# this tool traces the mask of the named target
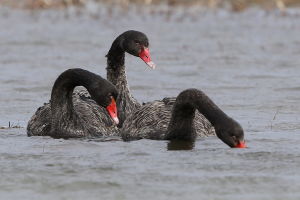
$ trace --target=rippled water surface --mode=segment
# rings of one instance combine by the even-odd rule
[[[14,129],[0,129],[0,199],[190,199],[246,199],[279,199],[300,200],[300,139],[299,135],[300,123],[300,18],[297,10],[283,17],[277,13],[254,10],[236,14],[223,11],[211,12],[195,12],[187,16],[179,9],[178,14],[170,15],[158,13],[150,15],[134,10],[128,13],[116,13],[108,14],[105,10],[75,11],[47,11],[35,12],[0,9],[0,126],[22,126]],[[127,74],[133,95],[141,102],[155,100],[167,96],[175,96],[184,89],[192,87],[202,89],[227,113],[241,123],[245,130],[245,135],[249,148],[245,149],[230,149],[215,137],[199,139],[192,150],[182,151],[167,151],[168,142],[144,140],[127,143],[113,138],[109,141],[103,142],[99,140],[63,140],[46,137],[26,137],[26,123],[38,106],[49,100],[52,84],[60,72],[71,67],[81,67],[105,76],[106,54],[114,38],[127,29],[135,29],[145,32],[150,40],[152,58],[157,65],[157,69],[152,71],[140,60],[130,55],[126,57]]]

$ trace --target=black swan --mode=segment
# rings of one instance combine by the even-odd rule
[[[226,115],[218,106],[214,104],[212,100],[201,91],[196,89],[189,89],[180,93],[176,99],[175,103],[172,107],[172,112],[159,113],[164,109],[158,111],[153,109],[153,103],[147,104],[137,110],[130,116],[126,119],[121,130],[122,139],[126,141],[131,140],[143,139],[141,138],[160,140],[179,140],[194,141],[198,134],[196,131],[195,126],[196,118],[194,121],[196,109],[205,116],[207,120],[211,123],[215,130],[217,136],[225,143],[231,147],[237,147],[241,148],[245,147],[243,128],[234,120]],[[141,117],[138,113],[147,113]],[[202,132],[206,132],[206,129],[202,129]],[[164,127],[160,124],[166,125]]]
[[[110,127],[103,126],[103,123],[101,117],[98,112],[91,108],[90,104],[84,104],[78,101],[74,101],[72,96],[74,88],[77,86],[83,86],[87,89],[91,96],[91,98],[99,105],[93,105],[94,108],[100,108],[100,106],[106,109],[111,118],[118,124],[117,109],[115,100],[118,94],[117,89],[111,83],[97,75],[88,71],[77,68],[67,70],[58,76],[53,86],[51,96],[51,110],[49,118],[51,119],[50,124],[42,133],[45,135],[51,136],[55,138],[69,138],[91,136],[103,136],[110,135],[111,133]]]
[[[149,50],[149,44],[147,36],[143,33],[133,30],[125,32],[117,37],[114,41],[107,55],[107,78],[111,83],[115,85],[118,91],[117,105],[119,121],[119,126],[122,126],[124,120],[131,112],[141,106],[137,101],[130,93],[129,87],[127,83],[125,69],[125,52],[139,57],[148,65],[152,68],[156,68],[154,64],[151,60]],[[29,136],[34,135],[45,135],[48,131],[50,124],[50,102],[41,107],[38,110],[32,117],[28,123],[27,128],[27,133]],[[90,108],[94,110],[94,112],[98,112],[101,117],[103,124],[102,126],[107,126],[111,127],[111,135],[117,135],[119,131],[118,127],[113,124],[105,109],[101,108],[99,109],[95,102],[91,100],[89,95],[85,90],[73,93],[73,101],[78,104],[82,103],[85,106],[89,105]]]
[[[124,121],[130,113],[141,106],[137,101],[131,94],[127,82],[125,68],[125,51],[132,55],[140,57],[147,65],[154,69],[155,65],[151,60],[149,49],[149,44],[147,36],[144,33],[132,30],[123,33],[116,38],[113,43],[107,55],[107,80],[113,83],[117,88],[119,93],[117,101],[118,112],[118,116],[120,120],[119,128],[121,127]]]

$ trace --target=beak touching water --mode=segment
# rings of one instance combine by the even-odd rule
[[[111,102],[106,108],[106,109],[108,112],[110,116],[114,121],[117,125],[119,122],[119,120],[117,114],[117,108],[115,99],[112,97],[111,98]]]
[[[247,147],[245,141],[239,141],[238,144],[233,148],[246,148]]]
[[[156,65],[155,66],[154,62],[152,62],[150,55],[149,48],[144,47],[139,54],[139,56],[150,68],[155,69]]]

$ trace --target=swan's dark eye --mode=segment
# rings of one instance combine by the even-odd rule
[[[139,47],[143,46],[138,42],[135,42],[135,44]]]
[[[232,138],[234,141],[238,141],[237,140],[236,136],[232,136]]]
[[[108,97],[110,98],[114,95],[112,93],[108,93],[107,96]]]

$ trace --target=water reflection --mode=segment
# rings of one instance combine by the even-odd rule
[[[192,150],[194,148],[195,142],[195,141],[178,140],[172,140],[168,142],[167,149],[170,150]]]

